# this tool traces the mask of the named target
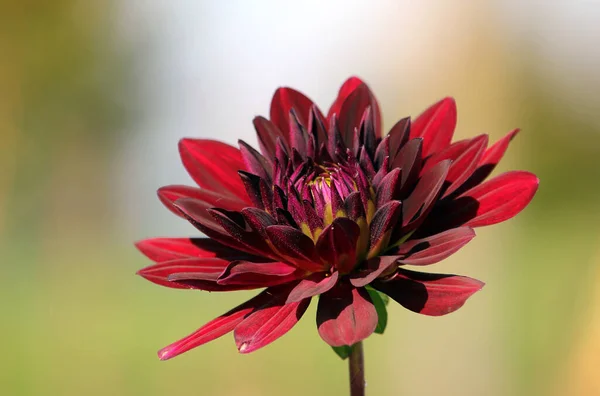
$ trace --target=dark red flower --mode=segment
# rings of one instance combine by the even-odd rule
[[[261,152],[240,140],[239,149],[214,140],[184,139],[178,144],[183,164],[199,187],[167,186],[157,192],[166,207],[195,225],[208,238],[160,238],[141,241],[136,246],[156,264],[138,271],[142,277],[166,287],[215,291],[228,291],[266,288],[257,296],[217,318],[190,335],[158,352],[161,359],[167,359],[233,331],[239,352],[248,353],[265,346],[289,331],[303,315],[313,297],[319,295],[317,322],[319,334],[330,346],[352,345],[373,334],[383,314],[380,291],[412,311],[436,317],[458,310],[484,283],[464,276],[423,273],[406,269],[406,265],[421,266],[433,264],[456,252],[475,236],[473,228],[497,223],[515,216],[530,202],[538,187],[538,177],[525,171],[507,172],[485,182],[518,131],[513,131],[489,148],[487,134],[451,143],[456,123],[456,107],[453,98],[444,98],[415,119],[401,118],[384,137],[378,103],[366,84],[354,77],[345,82],[326,116],[304,94],[289,88],[278,88],[271,103],[270,120],[257,116],[254,121]]]

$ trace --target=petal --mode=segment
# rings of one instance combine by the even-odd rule
[[[234,240],[240,245],[240,249],[255,252],[262,256],[276,258],[271,249],[271,248],[261,235],[249,226],[241,213],[228,211],[216,208],[207,210],[213,217]]]
[[[488,142],[488,138],[487,135],[482,135],[473,139],[472,139],[466,150],[457,158],[452,163],[448,171],[446,178],[446,182],[447,186],[445,191],[442,196],[443,198],[451,194],[466,182],[477,168],[478,164],[482,157]]]
[[[381,115],[377,101],[367,85],[363,83],[356,88],[344,101],[341,107],[338,117],[340,132],[347,147],[353,147],[353,138],[355,129],[359,128],[365,112],[370,108],[373,115],[374,131],[376,137],[381,137]]]
[[[494,224],[507,220],[515,216],[529,204],[538,189],[539,180],[534,174],[523,171],[511,171],[500,175],[467,191],[457,198],[444,208],[449,218],[444,223],[450,225],[462,225],[476,227]]]
[[[297,268],[288,264],[280,262],[264,262],[232,261],[219,277],[217,281],[218,285],[254,285],[258,287],[265,287],[278,285],[290,282],[295,280],[302,276],[302,272],[298,273]]]
[[[396,156],[398,152],[407,142],[409,138],[411,123],[410,117],[406,117],[398,121],[390,130],[388,134],[389,140],[389,154],[392,159]]]
[[[413,265],[428,265],[436,263],[448,257],[457,251],[475,237],[474,231],[469,227],[460,227],[443,232],[426,238],[411,240],[400,245],[396,254],[403,256],[399,261],[404,264]]]
[[[162,349],[158,352],[158,356],[162,360],[170,359],[191,349],[202,345],[220,337],[234,330],[237,325],[243,321],[245,317],[258,307],[262,306],[267,302],[273,298],[269,293],[269,289],[267,289],[248,301],[209,322],[193,333],[182,339]]]
[[[457,115],[456,104],[453,98],[447,97],[434,104],[426,110],[418,117],[414,121],[411,126],[410,134],[410,138],[423,137],[423,156],[427,157],[431,154],[444,149],[450,144],[456,125]]]
[[[399,221],[402,213],[402,204],[398,201],[391,201],[386,204],[377,210],[370,224],[370,242],[369,257],[379,254],[387,245],[388,243],[393,229]]]
[[[358,287],[366,286],[383,274],[387,272],[388,269],[393,268],[395,269],[394,264],[396,264],[400,256],[379,256],[368,260],[364,266],[350,276],[350,281],[353,286]]]
[[[303,94],[291,88],[284,87],[276,90],[271,103],[270,114],[271,121],[288,137],[287,141],[289,142],[290,128],[289,130],[290,120],[290,111],[294,109],[300,123],[304,126],[308,126],[308,116],[313,102]]]
[[[335,219],[329,226],[325,228],[317,240],[316,247],[317,251],[323,260],[342,273],[349,273],[355,265],[357,260],[356,249],[360,233],[360,228],[355,222],[347,218],[341,217]]]
[[[476,170],[466,183],[466,187],[470,188],[480,183],[490,175],[504,155],[507,149],[509,144],[519,131],[519,129],[515,129],[509,133],[486,150]],[[460,191],[464,191],[462,187]]]
[[[285,304],[279,303],[260,308],[251,314],[235,327],[234,334],[235,343],[240,353],[250,353],[267,345],[284,335],[300,320],[310,303],[310,299],[306,299],[301,301]]]
[[[329,109],[327,117],[327,121],[329,122],[334,114],[336,114],[339,116],[342,105],[348,96],[359,86],[364,84],[362,80],[357,77],[351,77],[344,82],[339,91],[336,99]]]
[[[225,270],[229,262],[225,260],[214,258],[189,258],[162,262],[139,270],[137,274],[152,282],[162,286],[173,288],[190,289],[198,289],[212,291],[220,291],[223,289],[215,283],[220,274]],[[183,284],[175,281],[183,279],[189,280],[191,278],[200,281],[195,284]]]
[[[391,168],[401,168],[401,184],[402,188],[399,192],[400,195],[405,191],[413,186],[419,174],[422,163],[422,148],[423,140],[420,138],[414,138],[407,142],[396,155],[392,163]]]
[[[450,160],[445,160],[436,165],[422,176],[414,190],[408,198],[403,201],[403,212],[402,217],[403,225],[405,226],[411,223],[417,223],[428,211],[437,198],[442,187],[451,164]]]
[[[339,273],[337,271],[328,276],[324,273],[316,273],[300,281],[292,290],[287,298],[286,303],[296,302],[306,298],[312,297],[324,293],[329,290],[334,286],[335,286],[339,277]]]
[[[136,246],[142,253],[155,262],[162,262],[187,258],[222,258],[228,260],[251,260],[253,256],[221,244],[209,238],[152,238],[137,242]]]
[[[160,188],[157,192],[159,198],[164,205],[175,214],[183,217],[181,213],[174,205],[175,201],[182,198],[192,198],[201,200],[215,207],[220,207],[229,210],[234,210],[238,211],[250,205],[249,204],[248,200],[244,200],[219,193],[210,190],[182,185],[171,185]]]
[[[279,138],[286,142],[288,137],[274,124],[272,122],[261,116],[254,117],[253,123],[256,131],[260,149],[262,153],[268,161],[272,161],[276,156],[277,138]]]
[[[204,188],[247,201],[243,185],[237,174],[238,170],[245,170],[246,168],[242,160],[240,151],[236,148],[224,143],[212,140],[200,139],[192,139],[186,138],[179,141],[179,150],[182,161],[189,174],[200,187]]]
[[[414,312],[432,316],[441,316],[455,311],[460,308],[471,295],[478,291],[484,286],[483,282],[471,278],[460,276],[416,272],[398,268],[397,274],[390,280],[373,282],[373,287],[377,290],[383,292],[406,308]]]
[[[245,165],[245,169],[252,174],[256,175],[270,183],[272,179],[272,171],[271,164],[257,151],[249,145],[242,140],[239,140],[238,143],[240,147],[240,151]]]
[[[277,225],[267,227],[266,231],[269,239],[279,254],[287,259],[292,263],[302,269],[315,272],[323,271],[325,267],[320,261],[318,256],[312,239],[293,227]]]
[[[319,300],[317,311],[317,324],[319,333],[322,339],[330,345],[335,346],[352,345],[363,340],[373,333],[377,325],[378,319],[377,313],[368,293],[364,288],[356,288],[347,284],[345,285],[339,285],[326,293],[322,294]]]

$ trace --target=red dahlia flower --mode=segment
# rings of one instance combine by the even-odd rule
[[[419,266],[434,264],[457,251],[475,236],[473,228],[497,223],[515,216],[530,202],[538,187],[538,177],[525,171],[507,172],[485,182],[518,131],[514,130],[489,148],[487,134],[451,143],[456,123],[456,106],[452,97],[441,100],[411,122],[410,118],[401,119],[383,136],[379,105],[366,84],[354,77],[345,82],[326,116],[304,94],[289,88],[278,88],[271,103],[270,120],[258,116],[254,120],[261,152],[240,140],[239,149],[214,140],[184,139],[178,144],[183,164],[200,188],[176,185],[159,188],[159,199],[172,211],[192,223],[208,238],[160,238],[141,241],[136,246],[156,264],[139,271],[140,276],[166,287],[215,291],[263,289],[257,296],[217,318],[190,335],[159,351],[159,358],[168,359],[232,331],[239,351],[246,354],[269,344],[289,331],[301,318],[313,297],[318,296],[317,325],[320,336],[331,346],[350,346],[370,336],[386,318],[381,292],[413,312],[434,316],[445,315],[458,309],[485,284],[469,277],[425,273],[406,269],[406,265]]]

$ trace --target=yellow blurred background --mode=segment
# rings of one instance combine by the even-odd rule
[[[352,74],[364,78],[378,96],[387,127],[402,116],[415,115],[442,96],[455,96],[459,110],[458,138],[488,132],[494,141],[516,126],[522,128],[499,169],[528,169],[542,179],[536,199],[520,216],[504,224],[477,230],[478,237],[450,259],[431,268],[435,272],[465,274],[485,281],[488,285],[455,314],[439,318],[423,317],[391,303],[386,334],[365,341],[368,395],[600,395],[600,183],[600,23],[600,1],[523,2],[498,0],[477,2],[413,1],[245,2],[55,0],[51,2],[3,0],[0,20],[0,248],[3,357],[0,361],[0,395],[342,395],[347,393],[347,366],[319,339],[314,320],[315,302],[299,325],[279,341],[251,355],[239,355],[229,335],[168,362],[159,362],[154,352],[244,300],[248,292],[220,294],[158,288],[133,274],[150,263],[131,244],[146,237],[198,235],[192,227],[163,208],[154,193],[163,184],[192,183],[179,162],[176,143],[182,137],[211,137],[234,143],[240,138],[256,144],[251,121],[255,114],[267,115],[271,94],[280,84],[297,87],[327,109],[341,83]]]

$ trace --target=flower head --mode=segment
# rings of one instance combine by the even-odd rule
[[[374,333],[384,313],[380,292],[412,311],[437,317],[458,310],[484,283],[467,277],[418,272],[405,267],[432,265],[457,251],[475,236],[473,228],[497,223],[515,216],[531,201],[538,187],[538,177],[525,171],[511,171],[484,182],[498,163],[517,129],[489,147],[487,134],[451,143],[456,123],[456,107],[453,98],[442,99],[411,122],[410,118],[401,119],[383,136],[379,105],[367,85],[354,76],[345,82],[326,116],[304,94],[289,88],[278,88],[271,103],[270,120],[260,116],[253,119],[261,152],[240,140],[239,149],[214,140],[184,139],[178,144],[183,164],[200,188],[176,185],[159,188],[158,196],[169,209],[190,222],[208,238],[157,238],[138,242],[137,247],[156,264],[139,271],[140,276],[166,287],[215,291],[263,289],[259,294],[159,352],[160,359],[167,359],[233,331],[239,352],[248,353],[265,346],[289,331],[302,317],[312,298],[318,296],[317,325],[321,338],[333,347],[352,345]]]

